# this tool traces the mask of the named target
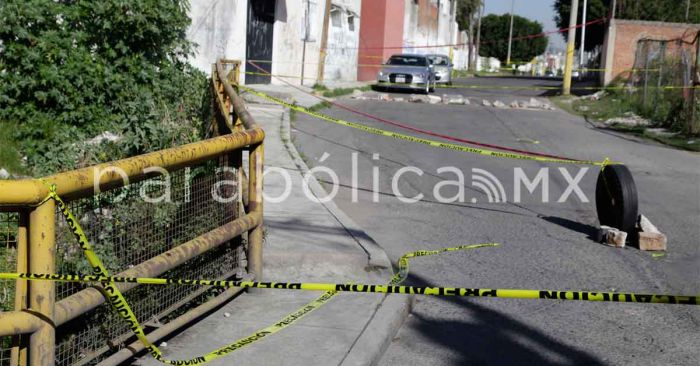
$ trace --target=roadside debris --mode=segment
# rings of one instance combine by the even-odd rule
[[[622,125],[634,127],[645,127],[651,125],[650,121],[631,112],[627,112],[621,117],[612,118],[605,121],[605,125]]]
[[[420,95],[412,94],[409,98],[409,102],[418,103],[428,103],[429,101],[428,97],[424,95]]]
[[[639,249],[646,251],[665,251],[667,248],[667,238],[665,234],[661,233],[655,225],[653,225],[649,219],[643,215],[639,215],[638,223],[637,226],[639,238]]]
[[[430,104],[438,104],[442,102],[442,98],[438,96],[430,95],[428,95],[428,100]]]
[[[611,227],[602,225],[599,229],[598,234],[597,241],[601,243],[619,248],[625,247],[627,237],[627,233],[616,228]]]
[[[493,102],[493,106],[497,108],[508,108],[505,103],[497,100]]]
[[[645,130],[647,133],[660,137],[671,137],[676,136],[680,133],[674,132],[664,128],[650,128]]]
[[[87,145],[96,145],[100,144],[105,141],[110,142],[115,142],[120,140],[121,136],[113,133],[109,131],[106,131],[86,141]]]
[[[10,176],[9,172],[5,169],[3,168],[1,169],[0,170],[0,179],[8,179]]]

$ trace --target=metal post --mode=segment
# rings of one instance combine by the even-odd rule
[[[474,52],[473,63],[472,69],[476,72],[479,72],[476,70],[478,63],[480,45],[481,29],[481,22],[485,5],[486,4],[482,4],[478,11],[477,28],[477,33],[476,40],[475,49],[469,51]]]
[[[514,4],[515,0],[512,0],[511,6],[510,21],[509,41],[508,44],[507,58],[506,67],[510,66],[511,60],[512,38],[513,32],[514,8]]]
[[[29,306],[43,321],[41,327],[29,337],[29,366],[47,366],[55,364],[55,327],[54,322],[55,284],[50,281],[32,281],[29,285]],[[30,212],[29,217],[29,225],[28,268],[30,273],[55,273],[55,204],[53,200],[48,200]]]
[[[580,51],[580,58],[579,69],[582,69],[584,64],[585,44],[586,31],[587,13],[587,0],[584,0],[583,3],[582,29]],[[582,76],[583,70],[579,70],[579,74]]]
[[[317,73],[317,84],[323,84],[324,80],[325,60],[328,37],[328,31],[330,19],[331,4],[331,0],[326,0],[324,14],[322,34],[320,42],[319,61]]]
[[[19,212],[19,222],[17,234],[17,257],[16,272],[20,273],[27,272],[28,266],[28,215],[26,211]],[[10,364],[14,366],[25,366],[27,363],[27,345],[28,335],[18,335],[13,337],[13,346],[11,352],[11,360]],[[27,291],[28,285],[26,280],[17,280],[15,287],[15,310],[20,311],[28,308],[28,300]]]
[[[578,13],[578,0],[571,0],[571,6],[570,19],[568,33],[568,39],[565,70],[562,95],[570,95],[571,89],[571,81],[573,65],[574,52],[576,32],[576,24]]]
[[[264,148],[263,143],[251,146],[249,157],[249,186],[248,190],[249,200],[249,212],[262,214],[263,206],[262,192],[263,186],[263,170]],[[248,263],[248,272],[254,275],[256,281],[262,280],[262,265],[263,225],[261,220],[261,223],[248,232],[248,253],[247,257]]]

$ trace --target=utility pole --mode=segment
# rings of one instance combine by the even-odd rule
[[[580,56],[579,69],[582,69],[584,64],[585,42],[586,31],[587,13],[587,0],[584,0],[583,5],[582,29],[582,30],[580,50]],[[582,75],[583,70],[579,70],[579,75]]]
[[[327,43],[328,39],[328,31],[330,19],[331,4],[331,0],[326,0],[325,4],[323,24],[319,55],[319,61],[317,73],[317,83],[322,85],[324,80],[324,74]]]
[[[511,6],[510,21],[509,41],[508,44],[507,59],[506,66],[509,66],[511,62],[512,36],[513,34],[513,25],[514,13],[513,15],[514,9],[514,4],[515,0],[512,0]]]
[[[568,38],[566,59],[562,95],[570,95],[571,89],[571,81],[573,65],[576,31],[576,24],[578,13],[578,7],[579,3],[578,0],[571,0],[570,23],[569,21]]]
[[[690,0],[687,0],[687,2],[685,18],[686,23],[688,22],[689,16],[690,4]]]
[[[691,108],[688,132],[692,135],[700,132],[700,115],[698,115],[697,109],[695,106],[698,101],[698,96],[700,85],[700,33],[699,31],[695,38],[696,48],[696,62],[693,79],[693,87],[691,90],[691,102],[689,108]]]
[[[479,59],[480,40],[481,34],[481,20],[482,18],[485,5],[485,0],[484,1],[478,11],[479,11],[477,23],[477,30],[476,43],[474,51],[474,59],[473,57],[474,63],[473,69],[476,73],[477,72],[479,71],[475,69],[478,67]]]

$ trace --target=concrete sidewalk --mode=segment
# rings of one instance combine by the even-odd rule
[[[277,105],[248,103],[248,109],[266,132],[265,145],[265,167],[272,170],[265,177],[265,193],[270,197],[276,197],[284,193],[286,182],[280,171],[288,172],[292,184],[289,198],[280,203],[265,202],[264,281],[327,282],[387,283],[392,275],[391,265],[386,254],[364,231],[332,203],[317,203],[308,198],[302,189],[303,173],[309,169],[300,158],[289,138],[289,113]],[[405,295],[355,294],[337,294],[329,303],[286,328],[210,364],[215,365],[367,365],[378,361],[410,310],[411,297]],[[165,357],[175,360],[189,359],[200,356],[238,340],[274,323],[322,294],[314,292],[275,290],[259,290],[253,293],[245,293],[171,339],[161,348]],[[324,197],[326,193],[316,180],[312,179],[309,185],[313,195]],[[137,365],[161,365],[147,354],[136,361]],[[310,104],[310,100],[300,104]]]

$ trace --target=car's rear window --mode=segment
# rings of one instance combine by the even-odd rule
[[[391,56],[387,63],[387,64],[391,65],[414,66],[427,66],[427,61],[425,57],[413,56]]]
[[[449,63],[448,58],[443,56],[430,56],[429,58],[432,64],[436,65],[437,66],[447,66]]]

